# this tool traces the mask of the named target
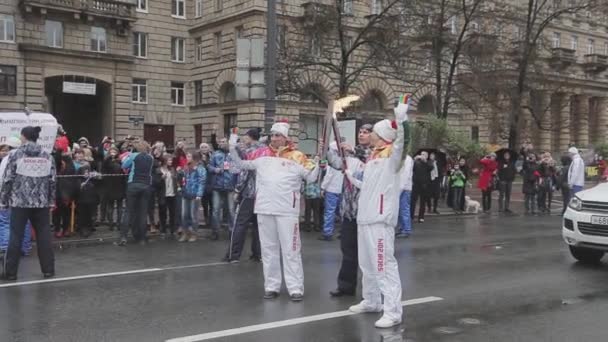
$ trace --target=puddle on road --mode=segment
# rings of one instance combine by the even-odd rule
[[[462,332],[462,329],[455,327],[443,326],[445,327],[440,327],[433,329],[433,331],[439,334],[448,335],[456,334]]]
[[[458,323],[462,325],[479,325],[481,324],[481,320],[474,318],[463,318],[459,320]]]

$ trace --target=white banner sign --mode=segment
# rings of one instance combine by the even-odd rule
[[[31,113],[29,116],[22,112],[10,112],[4,113],[0,112],[0,144],[5,144],[9,137],[15,137],[19,138],[22,129],[27,126],[41,126],[41,131],[39,139],[37,143],[41,145],[46,152],[51,153],[56,139],[58,125],[56,119],[51,114],[45,113]]]
[[[66,93],[76,94],[91,95],[96,95],[96,83],[85,83],[71,82],[63,81],[63,92]]]

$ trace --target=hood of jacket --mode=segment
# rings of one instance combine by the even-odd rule
[[[31,157],[35,157],[39,156],[42,152],[42,146],[37,144],[33,142],[28,142],[23,145],[20,148],[26,156]]]

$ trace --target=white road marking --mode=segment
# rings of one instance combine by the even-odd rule
[[[346,310],[335,312],[303,317],[267,323],[254,325],[238,328],[212,332],[189,336],[175,338],[164,341],[166,342],[196,342],[231,336],[238,335],[290,326],[331,319],[349,316],[356,314]],[[429,296],[431,297],[426,297],[408,300],[401,302],[402,306],[408,306],[444,300],[440,297]]]
[[[153,268],[143,269],[124,271],[105,273],[93,274],[77,276],[45,279],[1,284],[0,283],[0,288],[16,287],[21,286],[70,281],[90,279],[127,275],[148,273],[193,268],[212,267],[210,266],[230,265],[226,263],[221,263],[213,263],[179,266],[175,266],[160,268]]]

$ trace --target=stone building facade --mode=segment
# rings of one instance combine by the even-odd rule
[[[27,106],[34,110],[45,110],[55,114],[71,136],[86,136],[96,141],[107,135],[123,138],[129,134],[152,140],[163,140],[170,146],[177,140],[186,140],[191,147],[205,140],[215,131],[220,134],[234,124],[242,128],[264,126],[264,100],[238,100],[236,94],[236,39],[241,38],[265,38],[267,1],[263,0],[5,0],[0,3],[0,111],[17,110]],[[584,19],[575,24],[566,18],[547,33],[560,32],[560,45],[555,53],[570,60],[570,65],[559,72],[568,72],[570,88],[554,94],[541,94],[538,101],[552,104],[548,118],[563,118],[555,131],[535,131],[531,125],[526,129],[542,148],[560,150],[571,140],[583,145],[606,140],[608,81],[605,71],[608,48],[608,26]],[[281,96],[277,102],[277,117],[286,118],[292,123],[292,132],[310,152],[319,134],[325,109],[316,98],[304,95],[299,97]],[[381,76],[368,75],[352,85],[352,91],[371,102],[364,112],[375,117],[390,115],[394,99],[401,93],[413,89],[401,81]],[[302,39],[300,23],[308,4],[316,1],[277,0],[280,40]],[[492,132],[491,120],[456,110],[449,120],[484,143],[502,143]],[[326,73],[312,70],[297,75],[302,88],[316,87],[329,99],[338,93],[336,81]],[[424,87],[415,90],[413,114],[420,117],[432,109],[432,89]],[[376,11],[381,0],[354,0],[352,4],[352,24]],[[569,35],[576,36],[579,43],[574,52],[563,47],[571,44]],[[85,94],[92,86],[78,87],[81,83],[94,85],[95,95]],[[66,83],[79,88],[66,91]],[[587,47],[593,41],[594,50]]]

